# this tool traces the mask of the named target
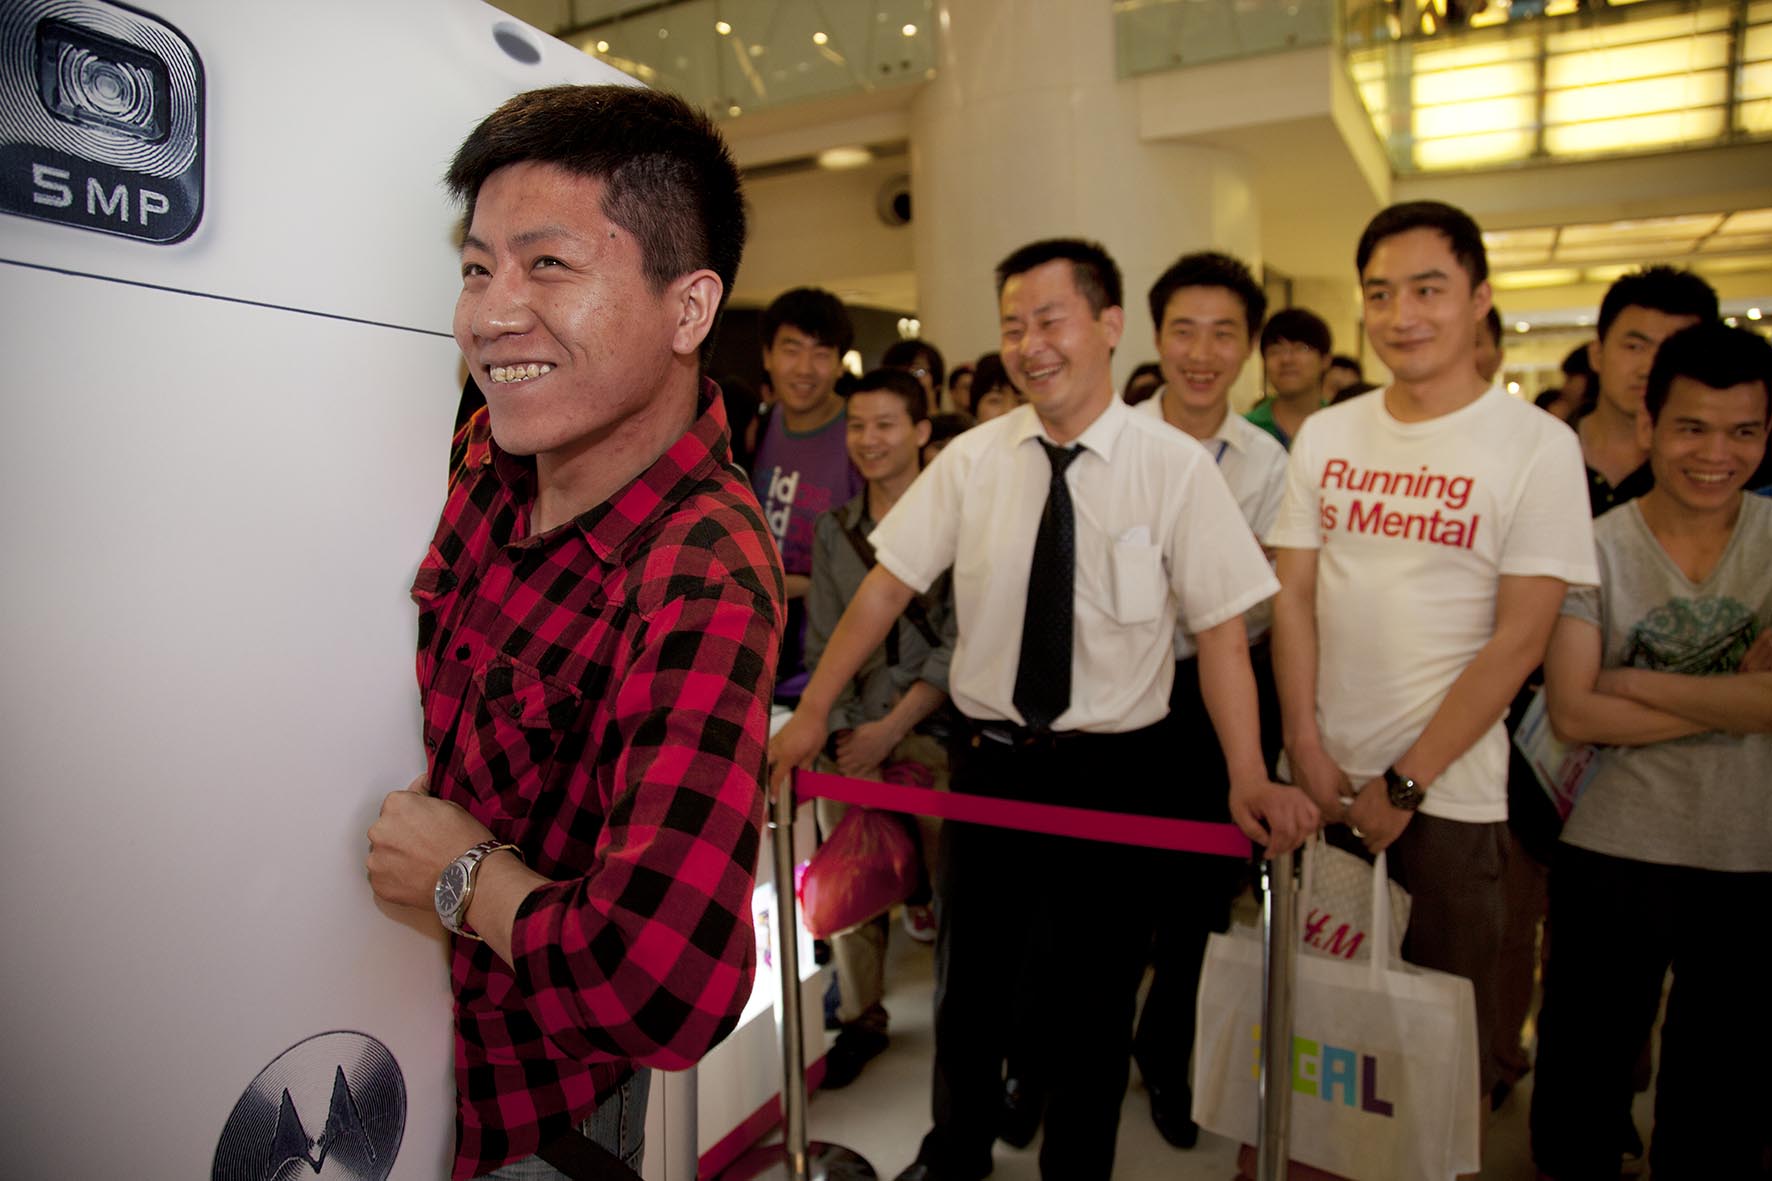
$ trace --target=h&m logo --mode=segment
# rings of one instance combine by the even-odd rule
[[[1365,935],[1363,931],[1352,930],[1347,922],[1340,923],[1332,932],[1325,934],[1332,915],[1313,907],[1308,912],[1304,929],[1304,939],[1309,945],[1335,957],[1353,961]]]

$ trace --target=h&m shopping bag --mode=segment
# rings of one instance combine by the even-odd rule
[[[1330,844],[1318,833],[1301,850],[1302,867],[1298,903],[1304,952],[1363,962],[1370,958],[1369,942],[1374,922],[1372,907],[1373,886],[1371,866],[1361,857]],[[1411,897],[1397,882],[1388,882],[1390,906],[1390,952],[1398,959],[1410,915]]]
[[[1317,955],[1297,956],[1291,1077],[1272,1082],[1290,1088],[1290,1159],[1361,1181],[1441,1181],[1480,1168],[1478,1136],[1480,1113],[1474,996],[1468,979],[1401,964],[1390,953],[1390,910],[1383,856],[1370,878],[1374,921],[1370,960],[1359,964]],[[1235,933],[1210,937],[1197,1002],[1193,1119],[1204,1128],[1252,1144],[1258,1136],[1262,1003],[1264,989],[1263,950],[1258,939]]]

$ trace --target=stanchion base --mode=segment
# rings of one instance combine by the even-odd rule
[[[857,1152],[839,1145],[814,1141],[808,1147],[805,1181],[876,1181],[877,1174],[869,1162]],[[799,1181],[778,1142],[757,1147],[744,1154],[719,1175],[718,1181]]]

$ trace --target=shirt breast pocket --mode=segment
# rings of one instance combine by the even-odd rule
[[[566,749],[575,734],[582,738],[584,697],[578,688],[545,675],[526,665],[500,654],[474,673],[470,698],[464,705],[458,738],[456,780],[494,815],[516,819],[525,817],[547,781],[564,758],[577,757],[576,751]]]
[[[1114,617],[1120,624],[1141,624],[1156,620],[1161,613],[1166,599],[1167,583],[1162,564],[1162,553],[1158,546],[1146,540],[1123,537],[1113,542],[1109,551],[1109,574],[1111,598]]]

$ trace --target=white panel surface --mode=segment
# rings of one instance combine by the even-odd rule
[[[365,832],[383,795],[422,771],[409,584],[442,502],[447,447],[462,378],[448,326],[458,281],[451,208],[438,179],[465,131],[512,92],[558,82],[615,80],[604,67],[472,0],[315,0],[292,6],[209,0],[139,0],[193,43],[206,71],[206,194],[203,222],[186,242],[161,246],[0,214],[6,463],[0,466],[0,666],[0,878],[9,902],[0,921],[0,1142],[4,1176],[436,1178],[447,1172],[451,1114],[449,1000],[443,944],[433,918],[378,908],[364,881]],[[268,1077],[255,1135],[267,1134],[286,1086],[312,1155],[267,1170],[274,1144],[246,1147],[241,1165],[218,1158],[218,1140],[248,1085],[286,1050],[331,1031],[359,1031],[387,1048],[403,1074],[408,1109],[398,1158],[364,1148],[391,1125],[390,1098],[343,1041],[317,1042]],[[540,61],[522,65],[494,41],[500,23],[528,39]],[[328,1115],[339,1068],[360,1111],[342,1123]]]

